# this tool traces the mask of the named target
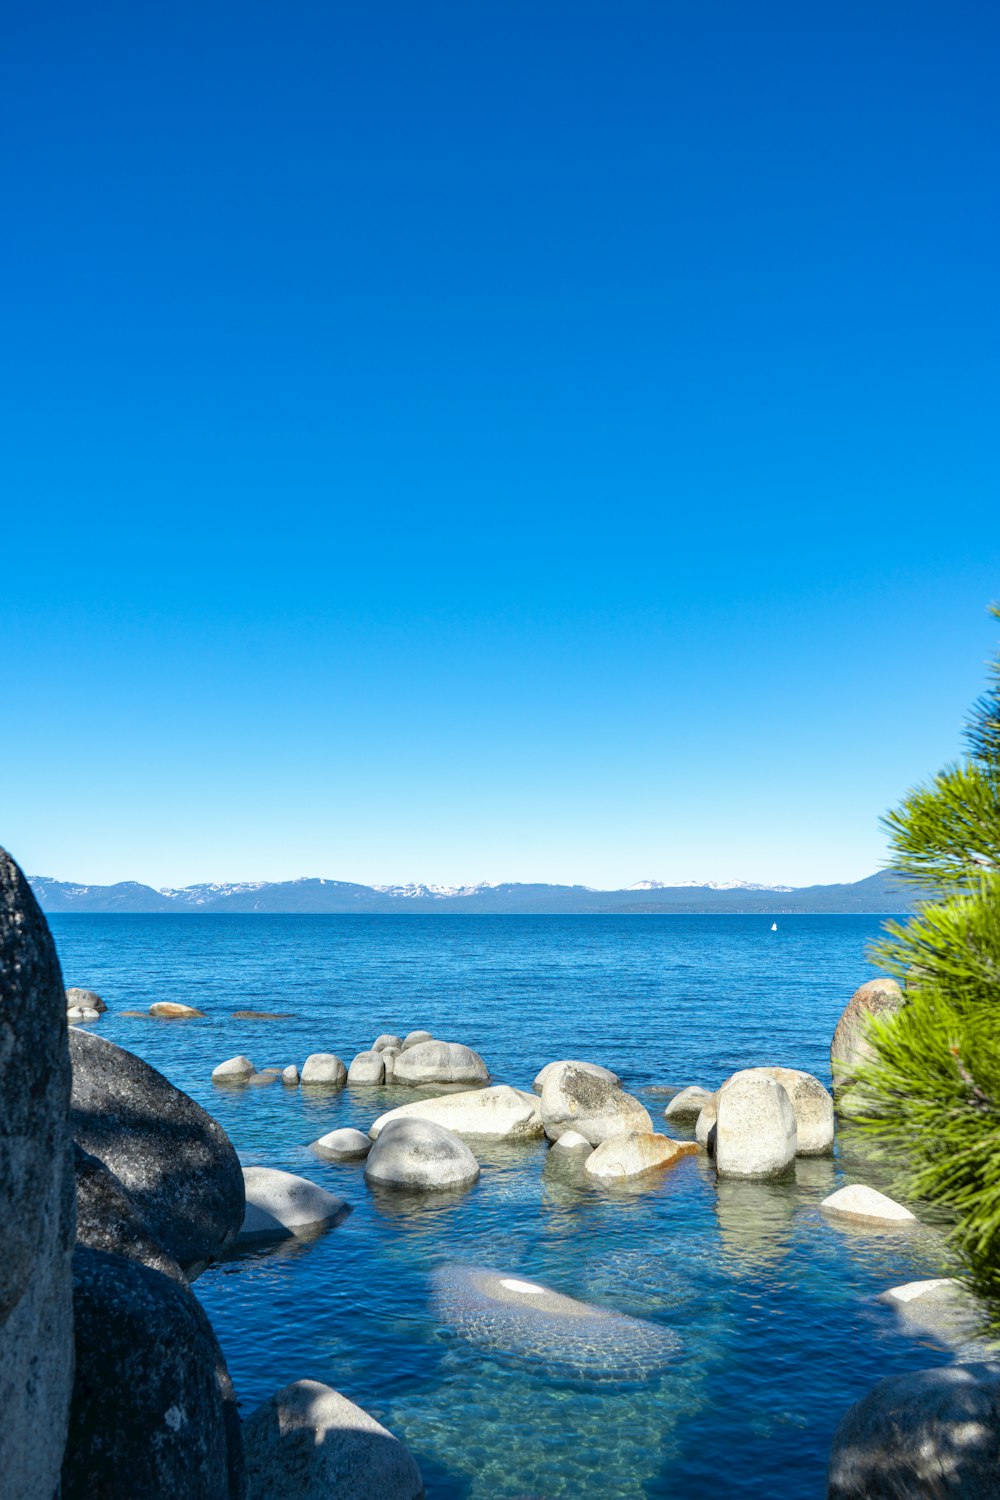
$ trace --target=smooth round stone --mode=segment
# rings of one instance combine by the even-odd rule
[[[394,1081],[414,1085],[446,1083],[457,1084],[485,1083],[489,1081],[489,1072],[481,1056],[462,1044],[428,1040],[404,1047],[394,1063]]]
[[[784,1088],[791,1104],[796,1121],[797,1156],[825,1156],[833,1153],[835,1126],[834,1103],[831,1095],[818,1079],[804,1071],[778,1066],[766,1066],[743,1071],[752,1074],[761,1074],[771,1078]]]
[[[550,1074],[545,1083],[541,1097],[541,1111],[546,1133],[553,1141],[570,1128],[582,1135],[595,1147],[609,1137],[636,1131],[652,1133],[652,1119],[639,1101],[592,1071],[568,1066]]]
[[[712,1092],[698,1086],[690,1086],[683,1089],[669,1102],[664,1111],[664,1117],[669,1120],[682,1123],[695,1123],[702,1110],[714,1097]]]
[[[567,1130],[552,1143],[551,1150],[568,1153],[578,1151],[589,1153],[594,1149],[584,1136],[573,1130]]]
[[[412,1118],[433,1121],[461,1136],[509,1142],[537,1140],[545,1135],[538,1101],[534,1096],[505,1084],[484,1089],[455,1093],[403,1105],[380,1116],[368,1131],[374,1141],[382,1129],[394,1120]]]
[[[382,1085],[385,1080],[385,1063],[381,1052],[372,1049],[355,1055],[348,1070],[347,1082],[352,1085]]]
[[[366,1160],[365,1177],[370,1182],[401,1189],[433,1191],[465,1187],[476,1181],[480,1173],[478,1162],[467,1145],[456,1135],[439,1124],[426,1120],[407,1118],[393,1121],[382,1129]]]
[[[856,1086],[856,1075],[858,1069],[874,1059],[875,1054],[867,1034],[872,1017],[897,1012],[906,1002],[903,992],[895,980],[883,977],[867,982],[856,990],[839,1018],[831,1043],[830,1058],[837,1111],[848,1118],[865,1111],[864,1091]]]
[[[609,1138],[596,1147],[586,1160],[584,1169],[588,1177],[606,1183],[629,1179],[672,1164],[684,1156],[698,1152],[698,1146],[692,1142],[678,1142],[661,1135],[644,1132],[631,1133]]]
[[[372,1148],[372,1140],[360,1130],[349,1127],[341,1127],[330,1132],[312,1143],[311,1149],[323,1158],[336,1161],[358,1160],[367,1157]]]
[[[573,1299],[519,1274],[459,1266],[445,1266],[434,1274],[435,1307],[439,1320],[461,1337],[487,1353],[519,1365],[537,1368],[550,1375],[598,1380],[639,1380],[655,1375],[672,1362],[682,1347],[675,1332],[656,1324]]]
[[[571,1068],[589,1073],[616,1086],[620,1086],[620,1077],[605,1067],[591,1063],[574,1060],[562,1060],[548,1063],[537,1074],[532,1085],[533,1091],[540,1095],[547,1080],[560,1071]]]
[[[237,1055],[219,1064],[212,1072],[212,1080],[217,1083],[240,1083],[248,1081],[256,1071],[254,1065],[250,1059],[244,1055]]]
[[[945,1497],[949,1500],[994,1500],[1000,1493],[1000,1364],[983,1363],[951,1366],[885,1378],[847,1412],[834,1435],[829,1462],[827,1500],[917,1500]]]
[[[879,1223],[897,1225],[912,1225],[918,1222],[914,1214],[909,1210],[875,1189],[859,1184],[852,1184],[840,1189],[822,1201],[821,1206],[826,1212],[870,1223]]]
[[[397,1052],[403,1049],[403,1039],[397,1035],[386,1033],[382,1033],[376,1039],[372,1045],[371,1051],[381,1052],[389,1048],[395,1049]]]
[[[165,1002],[156,1002],[149,1007],[149,1014],[155,1018],[168,1020],[175,1019],[181,1019],[204,1018],[204,1012],[196,1008],[175,1002]]]
[[[721,1176],[764,1179],[781,1175],[793,1165],[797,1147],[797,1129],[794,1111],[784,1087],[760,1070],[745,1070],[735,1074],[718,1092],[715,1150],[716,1168]]]
[[[92,1023],[100,1020],[101,1013],[94,1008],[78,1005],[67,1010],[67,1021],[71,1024]]]
[[[404,1445],[370,1415],[331,1388],[311,1380],[300,1380],[276,1393],[250,1416],[241,1429],[246,1462],[247,1500],[389,1500],[417,1500],[425,1494],[422,1477],[414,1459]]]
[[[429,1031],[423,1030],[413,1030],[407,1034],[400,1045],[400,1050],[404,1051],[421,1044],[434,1040],[433,1036]]]
[[[325,1053],[316,1053],[309,1056],[301,1068],[300,1081],[302,1085],[315,1085],[340,1086],[347,1082],[347,1070],[345,1064],[335,1054]]]
[[[288,1064],[282,1071],[282,1081],[285,1086],[292,1087],[299,1085],[299,1070],[295,1064]]]
[[[80,987],[68,987],[65,991],[67,1009],[82,1007],[95,1010],[101,1013],[107,1011],[107,1006],[102,997],[92,990]]]
[[[237,1246],[283,1238],[317,1227],[338,1221],[348,1210],[346,1203],[320,1186],[294,1174],[265,1167],[243,1168],[246,1197],[246,1212],[236,1242]]]

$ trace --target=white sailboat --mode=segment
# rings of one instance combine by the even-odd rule
[[[771,926],[770,931],[775,932],[778,930],[776,921]]]

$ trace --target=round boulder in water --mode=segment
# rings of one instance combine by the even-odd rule
[[[715,1152],[717,1170],[721,1176],[764,1179],[781,1175],[793,1165],[797,1147],[796,1118],[789,1098],[781,1084],[758,1068],[735,1073],[718,1092]]]
[[[382,1033],[376,1039],[372,1045],[371,1051],[381,1052],[387,1048],[397,1049],[397,1051],[402,1050],[403,1044],[403,1039],[394,1034]]]
[[[149,1007],[149,1014],[155,1018],[168,1020],[179,1019],[204,1018],[204,1012],[196,1008],[177,1002],[162,1001],[156,1002]]]
[[[542,1089],[541,1110],[546,1134],[553,1140],[571,1128],[595,1146],[612,1136],[638,1131],[652,1134],[652,1119],[639,1101],[608,1081],[588,1071],[571,1065],[550,1074]]]
[[[372,1049],[357,1054],[352,1061],[348,1070],[347,1083],[354,1085],[379,1085],[385,1082],[385,1063],[380,1051]]]
[[[431,1121],[412,1118],[392,1120],[381,1132],[366,1160],[365,1176],[370,1182],[394,1188],[425,1191],[445,1190],[468,1186],[478,1178],[480,1169],[475,1157],[467,1145],[454,1133]]]
[[[253,1076],[256,1070],[252,1061],[246,1055],[237,1055],[221,1063],[214,1068],[212,1074],[213,1082],[224,1084],[245,1083]]]
[[[393,1073],[395,1082],[415,1085],[444,1083],[469,1084],[489,1082],[489,1073],[481,1055],[461,1044],[429,1040],[412,1045],[406,1045],[395,1060]]]
[[[665,1327],[571,1298],[521,1276],[493,1270],[451,1265],[443,1267],[435,1274],[435,1301],[438,1318],[451,1332],[496,1357],[558,1376],[591,1380],[642,1380],[662,1370],[677,1356],[682,1344],[676,1333]]]
[[[547,1063],[535,1077],[532,1086],[533,1091],[540,1095],[547,1080],[563,1070],[572,1068],[586,1072],[616,1086],[620,1085],[620,1078],[610,1070],[602,1066],[577,1060],[562,1060]]]
[[[681,1090],[664,1109],[664,1117],[668,1120],[681,1123],[695,1123],[704,1106],[713,1098],[712,1092],[698,1086],[690,1086]]]
[[[283,1238],[339,1221],[349,1211],[345,1202],[307,1179],[281,1170],[262,1167],[248,1167],[243,1170],[246,1199],[246,1211],[236,1243],[239,1246]]]
[[[413,1047],[434,1040],[433,1035],[429,1031],[417,1029],[409,1032],[399,1045],[402,1051],[408,1050]]]
[[[539,1104],[535,1096],[505,1084],[488,1088],[456,1093],[403,1105],[379,1117],[371,1127],[369,1133],[374,1140],[392,1120],[410,1118],[430,1120],[461,1136],[507,1142],[539,1140],[544,1134]]]
[[[101,996],[91,990],[81,987],[68,987],[65,991],[67,1009],[81,1007],[95,1010],[101,1013],[107,1011],[107,1006]]]
[[[372,1141],[360,1130],[350,1127],[341,1127],[330,1132],[312,1143],[311,1149],[318,1155],[328,1160],[341,1161],[359,1160],[367,1157],[372,1147]]]
[[[316,1053],[309,1056],[304,1063],[299,1077],[302,1085],[339,1087],[345,1083],[347,1078],[347,1068],[338,1056],[328,1053]]]

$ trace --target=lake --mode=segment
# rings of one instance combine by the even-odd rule
[[[305,1376],[327,1382],[369,1411],[407,1444],[422,1468],[429,1500],[693,1496],[702,1492],[796,1500],[822,1496],[830,1438],[844,1411],[882,1376],[949,1361],[934,1339],[905,1332],[877,1295],[894,1284],[941,1273],[941,1239],[930,1227],[907,1232],[838,1227],[818,1210],[822,1198],[849,1179],[882,1183],[859,1155],[798,1162],[794,1177],[779,1183],[719,1182],[703,1154],[626,1190],[598,1190],[550,1158],[545,1145],[499,1148],[481,1155],[482,1177],[467,1193],[419,1200],[367,1189],[360,1165],[321,1162],[308,1144],[340,1124],[366,1128],[382,1110],[418,1096],[405,1089],[345,1088],[331,1095],[276,1086],[234,1091],[212,1085],[212,1067],[239,1052],[263,1068],[331,1050],[348,1062],[380,1033],[423,1028],[481,1051],[495,1080],[527,1088],[544,1062],[570,1056],[609,1065],[663,1127],[664,1086],[716,1085],[735,1068],[772,1063],[807,1069],[829,1085],[829,1040],[852,990],[876,972],[865,957],[882,919],[870,916],[779,916],[704,916],[151,916],[50,915],[67,985],[95,988],[110,1006],[95,1031],[144,1057],[206,1107],[226,1128],[243,1162],[298,1171],[345,1198],[353,1212],[316,1240],[246,1254],[212,1267],[194,1284],[219,1336],[245,1415],[281,1385]],[[464,1326],[443,1294],[454,1268],[473,1265],[523,1277],[677,1335],[677,1351],[663,1369],[581,1374],[534,1346],[494,1348],[484,1330]],[[176,1000],[205,1010],[205,1020],[166,1023],[120,1015],[158,1000]],[[233,1011],[250,1008],[291,1013],[281,1022],[234,1020]]]

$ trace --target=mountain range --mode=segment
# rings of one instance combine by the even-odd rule
[[[910,908],[917,894],[888,872],[879,872],[857,882],[792,888],[741,882],[669,885],[647,880],[621,890],[597,890],[581,885],[501,882],[452,887],[428,885],[372,886],[319,878],[305,878],[282,882],[213,883],[158,890],[134,881],[104,886],[61,881],[41,876],[28,877],[42,910],[52,913],[83,912],[108,913],[439,913],[506,914],[641,913],[900,913]]]

